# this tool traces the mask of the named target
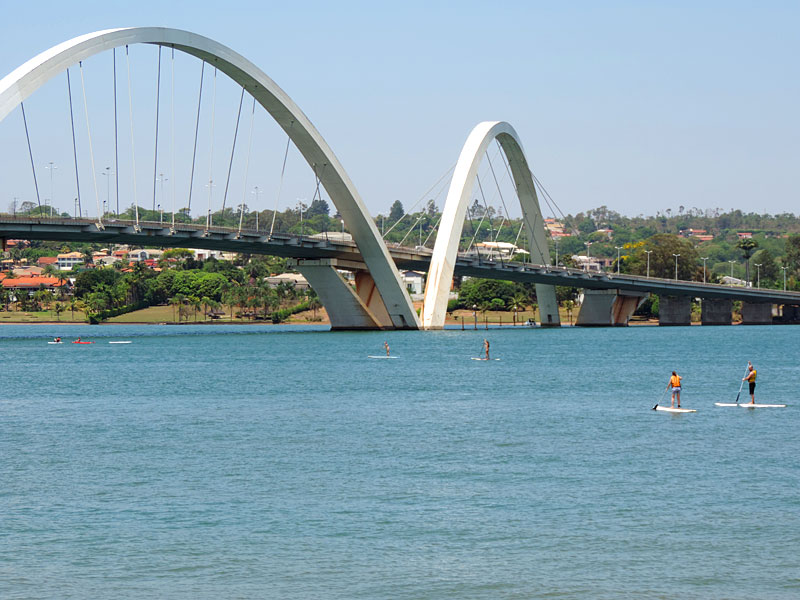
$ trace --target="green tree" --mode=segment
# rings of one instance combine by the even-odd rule
[[[633,249],[629,255],[628,266],[628,272],[639,275],[645,275],[647,267],[647,255],[645,251],[650,250],[650,276],[671,279],[675,278],[675,267],[676,259],[674,255],[678,253],[678,279],[687,280],[693,280],[697,278],[699,257],[694,247],[690,241],[672,234],[657,234],[647,239],[643,245]],[[702,268],[700,268],[700,277],[702,280]]]
[[[797,275],[800,271],[800,235],[791,235],[786,239],[785,246],[784,266],[787,266],[790,275]]]
[[[404,208],[400,200],[395,200],[390,209],[389,216],[389,220],[391,223],[395,223],[404,217],[405,213]]]

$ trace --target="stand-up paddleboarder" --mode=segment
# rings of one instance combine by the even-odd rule
[[[749,385],[749,391],[751,398],[751,404],[755,404],[754,395],[756,384],[757,371],[754,368],[751,362],[748,361],[748,372],[746,376],[741,381],[748,381]]]
[[[677,375],[676,371],[672,371],[672,374],[669,381],[669,389],[670,387],[672,392],[671,397],[671,407],[675,409],[675,402],[677,398],[677,408],[680,408],[680,401],[681,383],[682,377]]]

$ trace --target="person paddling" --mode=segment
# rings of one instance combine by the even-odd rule
[[[388,344],[388,341],[385,341],[384,344],[387,358],[388,357],[390,356],[390,348]]]
[[[490,344],[488,340],[484,338],[483,342],[483,346],[485,353],[485,360],[490,360]]]
[[[671,407],[675,409],[675,402],[677,397],[677,408],[680,408],[680,401],[681,383],[682,377],[677,375],[676,371],[672,371],[672,374],[669,381],[669,387],[672,391],[671,400]]]
[[[754,395],[756,384],[757,371],[754,368],[751,362],[748,361],[748,372],[746,376],[741,381],[749,381],[749,392],[751,396],[751,404],[755,404]]]

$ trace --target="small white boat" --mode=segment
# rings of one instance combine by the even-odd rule
[[[128,344],[133,343],[130,341],[109,341],[109,344]]]

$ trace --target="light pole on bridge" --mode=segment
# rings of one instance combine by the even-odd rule
[[[620,273],[620,252],[622,248],[623,247],[620,247],[616,246],[617,252],[617,275],[621,274]]]
[[[112,175],[116,175],[110,170],[112,169],[108,166],[100,173],[106,178],[107,184],[107,194],[106,203],[110,207],[110,180]],[[104,213],[105,215],[105,208]]]
[[[51,195],[50,193],[51,208],[54,203],[54,186],[53,182],[54,172],[58,167],[54,163],[53,161],[50,161],[46,167],[50,173],[50,181]],[[52,208],[51,210],[51,217],[52,215]]]
[[[733,287],[733,267],[736,261],[734,260],[731,260],[727,261],[731,264],[730,279],[730,286]]]
[[[559,251],[558,249],[559,239],[557,236],[554,240],[555,246],[555,266],[558,267],[559,257]]]
[[[760,289],[760,267],[764,264],[762,263],[753,263],[755,264],[753,265],[757,267],[757,289]]]
[[[647,254],[647,264],[646,275],[649,279],[650,275],[650,255],[653,251],[648,250],[643,251]]]
[[[679,252],[678,254],[673,253],[672,255],[675,257],[675,279],[677,282],[678,278],[678,257],[680,256]]]
[[[585,269],[587,271],[589,270],[590,256],[590,248],[593,243],[594,242],[584,242],[587,248],[587,259]]]
[[[710,258],[708,257],[700,257],[703,262],[703,282],[705,285],[706,281],[706,261]]]
[[[786,271],[788,267],[784,266],[782,266],[783,274],[783,291],[786,291]]]
[[[256,206],[255,210],[256,216],[256,233],[259,229],[258,218],[259,220],[259,195],[260,191],[258,186],[254,186],[254,188],[251,194],[254,194],[256,198]]]

